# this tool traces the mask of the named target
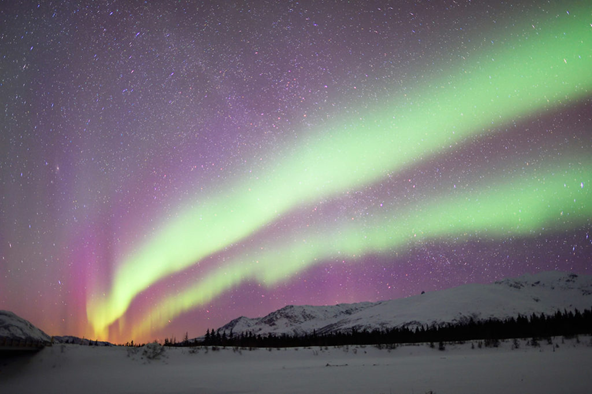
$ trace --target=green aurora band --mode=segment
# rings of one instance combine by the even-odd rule
[[[305,137],[303,142],[268,172],[247,180],[240,180],[225,192],[211,197],[196,207],[183,210],[174,218],[164,223],[156,235],[135,252],[124,258],[116,270],[110,289],[96,289],[87,299],[87,316],[97,337],[105,337],[109,326],[123,316],[135,296],[163,278],[192,266],[207,256],[243,239],[298,206],[334,197],[349,190],[360,189],[420,161],[438,155],[463,142],[499,130],[500,126],[519,117],[531,115],[590,96],[592,89],[592,28],[590,24],[590,10],[584,7],[581,11],[572,10],[571,14],[555,17],[531,32],[518,34],[499,51],[479,53],[451,72],[413,89],[407,94],[366,116],[343,120],[325,126],[316,134]],[[286,259],[281,259],[287,267],[265,266],[265,277],[268,281],[278,270],[282,276],[293,271]],[[233,284],[248,276],[248,267],[235,267],[237,271]],[[199,284],[205,288],[222,289],[213,277],[212,281]],[[290,260],[297,261],[299,252],[294,246]],[[327,254],[320,246],[316,252],[320,259]],[[386,241],[393,248],[398,242]],[[439,215],[454,215],[444,210]],[[221,293],[211,289],[210,294]]]
[[[298,234],[290,234],[290,238],[299,242],[285,242],[279,248],[274,240],[263,247],[247,251],[240,257],[216,269],[199,282],[173,296],[169,296],[153,307],[148,315],[144,316],[133,330],[134,337],[141,336],[167,325],[168,321],[189,310],[207,303],[224,292],[245,281],[252,280],[270,287],[280,282],[289,280],[292,275],[335,257],[351,259],[370,253],[392,252],[410,243],[445,237],[463,239],[479,233],[493,239],[533,236],[583,225],[592,217],[592,193],[589,186],[592,182],[592,160],[586,159],[579,162],[573,159],[566,163],[553,166],[544,173],[535,169],[510,183],[488,182],[476,187],[484,192],[471,192],[449,196],[430,202],[415,210],[401,209],[385,211],[377,208],[362,225],[344,219],[330,230],[313,226]]]

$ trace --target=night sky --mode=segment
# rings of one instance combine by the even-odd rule
[[[482,283],[549,269],[592,274],[592,9],[583,2],[497,1],[113,1],[5,2],[0,11],[0,308],[13,311],[53,335],[75,335],[119,342],[198,336],[241,315],[257,317],[289,304],[330,304],[393,299],[474,282]]]

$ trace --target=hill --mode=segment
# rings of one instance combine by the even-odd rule
[[[318,334],[324,334],[350,331],[354,328],[358,331],[402,327],[413,327],[437,325],[445,323],[457,323],[472,320],[504,319],[521,315],[530,317],[533,313],[551,315],[558,311],[584,310],[592,307],[592,276],[552,271],[503,280],[490,284],[469,284],[449,289],[394,300],[325,306],[313,306],[309,305],[297,306],[289,305],[263,317],[255,318],[240,317],[219,328],[220,332],[232,333],[236,335],[251,332],[256,335],[276,334],[301,335],[310,334],[314,331]]]
[[[28,321],[9,311],[0,310],[0,342],[3,343],[10,341],[10,343],[19,343],[23,342],[36,343],[48,343],[52,340],[48,335]]]

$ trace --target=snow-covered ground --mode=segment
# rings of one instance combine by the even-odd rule
[[[358,346],[318,348],[236,350],[228,348],[215,351],[211,348],[166,348],[160,358],[152,359],[146,356],[164,348],[156,344],[143,348],[105,347],[60,344],[61,339],[71,341],[73,337],[55,337],[55,344],[36,353],[10,353],[14,347],[0,353],[0,393],[85,393],[204,393],[208,394],[229,393],[412,393],[485,393],[592,393],[592,337],[582,336],[578,339],[554,338],[551,344],[543,339],[537,348],[520,339],[517,349],[513,341],[504,341],[497,349],[480,346],[478,341],[449,345],[442,351],[426,344],[400,346],[392,350]],[[245,330],[280,333],[307,332],[316,328],[328,331],[350,329],[354,327],[378,328],[417,323],[422,324],[460,321],[467,318],[505,317],[525,314],[589,308],[592,295],[592,277],[552,272],[505,280],[489,285],[468,285],[400,300],[333,306],[300,306],[283,308],[263,318],[252,319],[242,318],[231,322],[235,333]],[[25,320],[10,312],[0,311],[0,338],[49,340],[48,336]]]
[[[56,345],[46,348],[33,356],[23,356],[16,359],[0,359],[0,393],[239,393],[389,393],[422,394],[431,391],[438,394],[455,393],[568,393],[575,394],[592,392],[592,338],[580,336],[579,343],[574,339],[553,338],[553,346],[542,340],[539,348],[529,346],[521,339],[519,349],[512,349],[512,341],[502,342],[499,348],[479,348],[478,341],[449,345],[442,352],[425,344],[401,346],[393,350],[379,349],[372,346],[353,346],[338,348],[261,349],[236,351],[232,347],[215,351],[201,348],[194,353],[187,348],[167,348],[159,360],[147,360],[143,348],[101,347],[70,345]]]

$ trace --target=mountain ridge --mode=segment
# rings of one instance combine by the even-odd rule
[[[501,280],[488,284],[467,284],[452,288],[393,300],[317,306],[307,305],[288,305],[263,317],[251,318],[241,316],[220,327],[217,331],[235,335],[251,333],[255,335],[286,335],[325,334],[348,331],[354,329],[359,331],[400,327],[418,327],[475,320],[500,319],[535,314],[553,314],[558,311],[569,310],[583,310],[592,307],[592,276],[556,271],[546,271]]]

